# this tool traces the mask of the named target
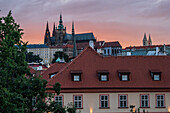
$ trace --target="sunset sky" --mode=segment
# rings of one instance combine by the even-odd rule
[[[55,22],[58,26],[59,17],[60,13],[62,13],[64,24],[67,28],[67,33],[70,33],[71,29],[71,22],[74,21],[75,23],[75,32],[80,33],[93,32],[97,40],[114,41],[119,41],[123,47],[130,46],[134,46],[142,45],[142,41],[144,33],[146,32],[148,38],[150,32],[153,44],[170,44],[170,0],[0,0],[0,16],[6,16],[10,9],[12,10],[12,14],[14,18],[21,26],[24,30],[23,41],[29,41],[29,44],[42,43],[44,42],[44,37],[47,20],[49,23],[50,31],[52,34],[53,23]]]

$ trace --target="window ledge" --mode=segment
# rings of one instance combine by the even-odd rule
[[[99,107],[99,109],[110,109],[110,107]]]
[[[78,109],[84,109],[82,108],[75,108]]]
[[[157,108],[167,108],[165,106],[163,107],[154,107]]]
[[[118,109],[128,109],[130,107],[118,107]]]

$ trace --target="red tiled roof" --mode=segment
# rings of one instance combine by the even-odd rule
[[[33,74],[37,73],[36,72],[36,70],[35,70],[30,66],[27,67],[30,69],[30,73]]]
[[[130,47],[126,47],[125,50],[128,49],[144,49],[151,48],[162,47],[164,45],[153,45],[151,46],[136,46]],[[165,45],[166,46],[170,46],[170,45]]]
[[[121,47],[120,43],[117,41],[113,42],[105,42],[105,43],[103,47]]]
[[[49,78],[49,74],[59,72],[59,70],[60,70],[68,63],[53,63],[55,64],[51,65],[51,67],[47,69],[47,70],[42,73],[42,77],[43,79],[48,80]]]
[[[170,56],[114,56],[104,57],[98,54],[90,47],[88,47],[82,52],[71,62],[66,66],[59,71],[53,78],[49,80],[48,85],[49,88],[57,82],[61,84],[62,91],[60,92],[94,92],[99,90],[111,92],[116,91],[125,91],[125,89],[129,91],[135,91],[138,89],[141,91],[153,91],[157,90],[162,91],[170,91],[170,81],[169,83],[170,77]],[[97,70],[108,70],[109,74],[109,81],[105,82],[103,82],[99,81],[99,79],[97,75]],[[118,70],[128,70],[130,73],[130,81],[125,81],[127,82],[120,81],[118,74]],[[82,81],[78,82],[73,82],[71,78],[71,73],[69,72],[73,70],[80,70],[82,71],[81,78]],[[150,74],[150,70],[154,70],[155,69],[159,69],[162,73],[161,77],[161,81],[153,81]]]

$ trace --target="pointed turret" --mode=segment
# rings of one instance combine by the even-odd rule
[[[143,44],[143,46],[148,46],[148,41],[147,40],[146,33],[144,33]]]
[[[55,26],[55,22],[53,28],[53,33],[52,35],[54,38],[55,34],[55,29],[56,31]]]
[[[72,33],[73,45],[74,46],[73,49],[73,57],[76,57],[77,56],[77,52],[76,41],[74,29],[74,22],[72,22]]]
[[[60,12],[60,18],[59,22],[58,29],[63,29],[64,28],[62,18],[62,14]]]
[[[151,46],[152,44],[152,42],[150,34],[149,33],[148,45]]]
[[[50,39],[50,33],[48,24],[48,20],[47,22],[45,34],[44,40],[44,44],[49,45],[50,41],[49,43],[50,40],[49,37]]]

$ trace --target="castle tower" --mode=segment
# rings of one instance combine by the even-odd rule
[[[146,33],[144,33],[143,44],[143,46],[148,46],[148,41],[147,40]]]
[[[151,46],[152,44],[152,42],[150,34],[149,33],[148,45]]]
[[[66,27],[65,29],[63,23],[62,19],[62,15],[60,13],[60,18],[59,22],[58,29],[55,29],[54,38],[55,36],[55,45],[63,45],[64,41],[64,38],[66,34]]]
[[[48,47],[50,44],[50,33],[48,23],[48,22],[47,20],[46,31],[45,31],[44,44],[46,44]]]
[[[60,18],[59,22],[58,29],[63,29],[64,28],[62,18],[61,12],[60,14]]]
[[[74,29],[74,22],[72,22],[72,34],[73,46],[74,46],[73,49],[73,57],[76,57],[77,56],[77,52],[76,41]]]

